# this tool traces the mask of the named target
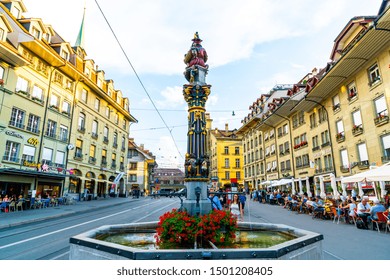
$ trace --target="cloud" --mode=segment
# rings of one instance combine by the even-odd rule
[[[184,105],[184,100],[182,92],[183,91],[182,87],[176,86],[174,87],[168,87],[164,89],[161,93],[161,95],[163,98],[163,100],[158,100],[157,103],[159,108],[174,108],[180,105]]]

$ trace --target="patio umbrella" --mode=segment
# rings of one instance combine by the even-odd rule
[[[358,173],[354,175],[343,178],[342,178],[341,182],[344,183],[350,183],[368,181],[372,182],[375,181],[390,181],[390,163],[386,164],[376,168],[373,168],[369,170],[364,172]]]

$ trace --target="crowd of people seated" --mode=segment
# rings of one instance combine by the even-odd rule
[[[260,203],[267,203],[273,205],[278,205],[290,211],[294,211],[298,214],[308,214],[314,219],[329,219],[342,218],[346,224],[356,224],[357,220],[361,220],[366,229],[371,228],[376,230],[376,223],[371,222],[378,220],[377,213],[382,211],[387,217],[387,223],[390,225],[389,217],[390,207],[388,200],[382,203],[376,198],[370,199],[366,196],[361,197],[357,195],[354,192],[347,196],[339,195],[335,197],[330,193],[323,197],[317,195],[309,197],[307,193],[299,194],[292,194],[288,192],[278,191],[271,191],[259,190],[251,193],[251,199]]]

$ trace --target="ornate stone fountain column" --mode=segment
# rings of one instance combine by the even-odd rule
[[[192,41],[193,42],[190,49],[185,56],[184,61],[187,66],[184,73],[188,83],[183,86],[183,96],[188,105],[188,122],[187,145],[187,151],[185,161],[185,182],[187,189],[187,198],[183,204],[184,208],[192,215],[202,215],[210,212],[211,208],[211,203],[207,195],[207,183],[209,180],[209,158],[206,151],[206,128],[205,107],[210,91],[211,85],[206,84],[205,79],[208,71],[207,58],[207,53],[201,44],[202,40],[199,37],[198,32],[196,32]]]

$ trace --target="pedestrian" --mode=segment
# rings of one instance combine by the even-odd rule
[[[233,215],[237,217],[237,221],[238,220],[242,221],[243,219],[243,213],[242,206],[239,199],[238,194],[234,194],[233,199],[230,205],[230,210]]]
[[[241,204],[242,210],[243,214],[244,212],[244,211],[246,200],[246,195],[244,194],[240,194],[239,196],[239,200]]]
[[[212,209],[215,210],[222,210],[222,206],[220,201],[218,197],[214,195],[215,190],[214,189],[210,189],[210,194],[209,198],[212,204]]]

